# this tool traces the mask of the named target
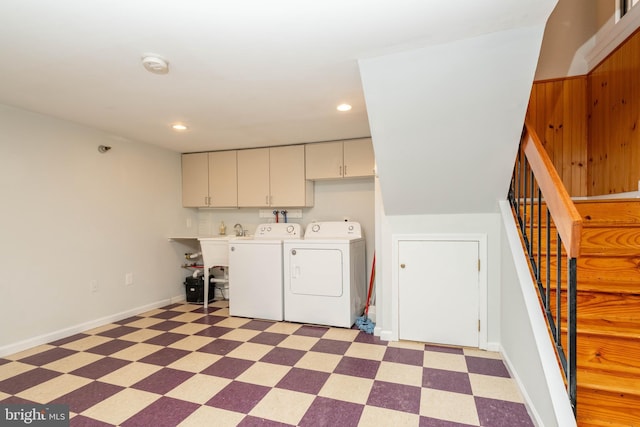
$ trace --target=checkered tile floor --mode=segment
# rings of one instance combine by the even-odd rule
[[[477,426],[500,427],[533,426],[515,382],[510,378],[499,354],[469,349],[441,347],[412,342],[385,342],[355,329],[342,329],[229,317],[226,301],[219,301],[205,311],[201,305],[174,304],[0,359],[0,403],[57,403],[70,405],[72,426],[296,426]]]

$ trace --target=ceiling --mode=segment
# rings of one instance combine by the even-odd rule
[[[0,103],[100,129],[118,139],[145,142],[180,152],[187,152],[313,142],[369,136],[370,131],[357,60],[381,56],[513,27],[530,21],[536,0],[461,0],[457,1],[409,0],[206,0],[1,0],[0,5]],[[169,62],[169,73],[161,76],[147,72],[140,59],[149,52]],[[350,112],[337,112],[336,105],[345,102],[354,106]],[[179,121],[190,129],[176,133],[170,126]]]

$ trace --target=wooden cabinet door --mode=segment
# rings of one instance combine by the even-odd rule
[[[270,148],[270,205],[276,207],[306,206],[306,201],[305,158],[305,147],[301,145],[292,146],[274,147]]]
[[[269,148],[261,148],[259,149],[239,150],[237,154],[238,198],[238,207],[256,207],[269,206]]]
[[[208,173],[208,158],[207,153],[191,153],[182,155],[182,203],[184,207],[203,207],[208,205],[209,190],[208,185],[209,180]]]
[[[341,178],[343,173],[343,144],[340,140],[336,142],[306,144],[306,179],[310,180],[323,179]]]
[[[209,165],[209,185],[210,207],[237,207],[238,203],[237,180],[237,151],[221,151],[219,152],[210,152],[208,157]]]
[[[363,139],[344,141],[343,145],[344,161],[343,177],[358,177],[373,176],[375,162],[371,137]]]

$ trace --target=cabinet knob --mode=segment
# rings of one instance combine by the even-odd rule
[[[403,263],[399,265],[401,266],[400,267],[403,269],[407,266]]]

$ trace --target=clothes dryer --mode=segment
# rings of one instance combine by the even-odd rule
[[[292,223],[271,223],[258,225],[253,238],[240,238],[232,240],[229,245],[229,315],[236,316],[281,321],[283,317],[283,240],[288,239],[300,239],[302,235],[300,224]]]
[[[359,222],[318,222],[309,224],[306,228],[304,240],[284,241],[284,320],[288,321],[350,328],[354,323],[356,318],[362,314],[366,300],[366,270],[365,243]]]

